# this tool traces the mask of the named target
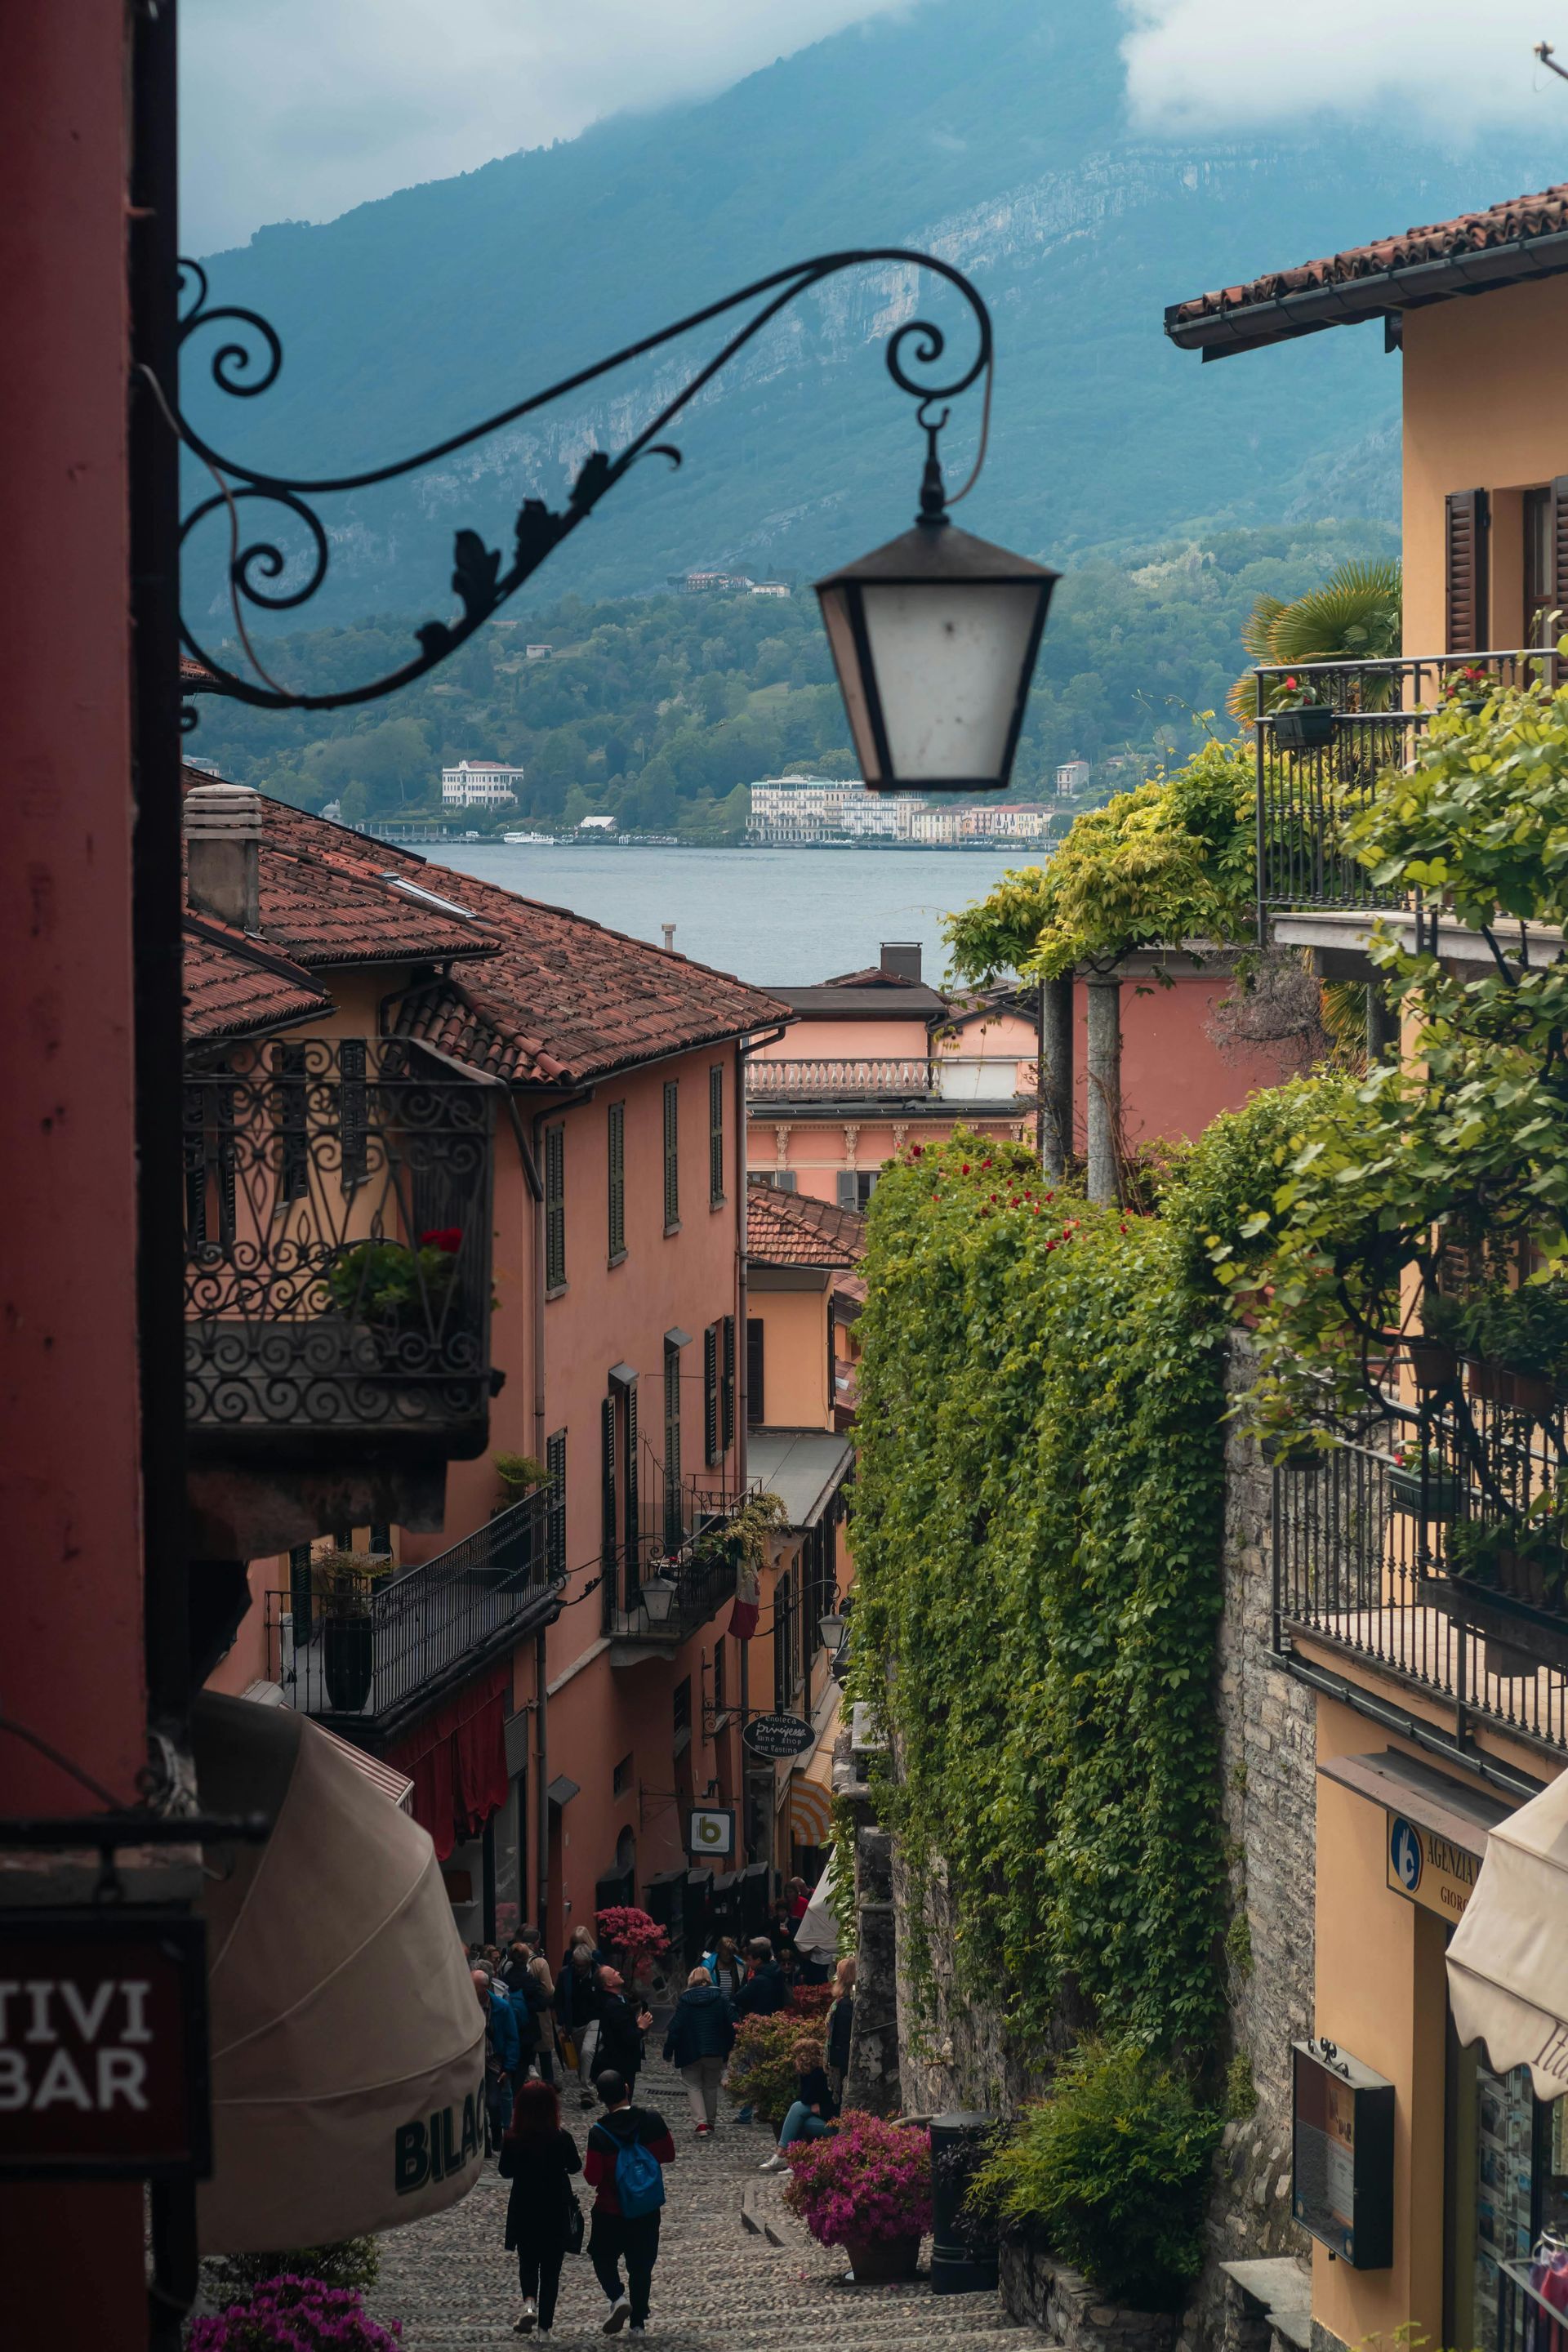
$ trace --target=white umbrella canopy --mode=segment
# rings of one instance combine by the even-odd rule
[[[1469,1904],[1452,1937],[1447,1951],[1449,1998],[1460,2042],[1484,2041],[1492,2070],[1500,2073],[1529,2064],[1538,2097],[1550,2101],[1568,2094],[1568,1772],[1489,1832],[1486,1854]]]
[[[430,1838],[310,1722],[291,1711],[207,1695],[196,1704],[192,1737],[203,1808],[221,1812],[264,1810],[276,1823],[264,1846],[240,1850],[226,1875],[205,1882],[215,2174],[198,2191],[198,2233],[204,2253],[289,2249],[386,2229],[450,2205],[478,2180],[482,2163],[484,2024]]]
[[[830,1850],[826,1866],[811,1895],[808,1906],[795,1930],[796,1950],[819,1962],[834,1958],[838,1948],[838,1926],[831,1903],[837,1850]]]

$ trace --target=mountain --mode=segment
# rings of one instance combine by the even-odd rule
[[[705,102],[602,123],[575,139],[364,205],[328,226],[280,225],[206,262],[213,303],[253,307],[273,320],[287,352],[280,381],[255,403],[220,398],[205,375],[218,334],[199,329],[185,348],[186,410],[220,449],[298,474],[357,470],[406,455],[785,262],[853,245],[927,248],[971,273],[996,318],[998,370],[989,463],[963,520],[980,533],[1058,562],[1086,547],[1142,549],[1185,530],[1396,512],[1397,369],[1375,328],[1325,335],[1211,368],[1169,348],[1161,329],[1166,301],[1552,180],[1557,161],[1510,140],[1448,153],[1376,127],[1304,126],[1300,139],[1151,140],[1127,122],[1115,10],[1070,0],[930,0],[799,52]],[[795,303],[679,422],[685,467],[640,467],[523,593],[537,608],[569,590],[599,596],[644,593],[694,565],[809,575],[901,530],[913,511],[920,451],[910,404],[882,371],[887,331],[915,310],[907,272],[877,264]],[[449,612],[452,530],[466,523],[502,548],[523,494],[561,501],[570,472],[593,446],[616,449],[721,338],[714,329],[388,488],[321,501],[333,553],[328,586],[289,626],[392,612]],[[192,562],[193,607],[223,635],[217,523]],[[962,307],[921,287],[918,307],[965,341]],[[954,425],[950,475],[968,467],[976,404]]]

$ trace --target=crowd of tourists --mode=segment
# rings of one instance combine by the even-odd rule
[[[572,2181],[581,2174],[594,2192],[587,2255],[608,2305],[603,2332],[646,2333],[664,2195],[663,2169],[676,2156],[666,2118],[635,2098],[653,2017],[584,1927],[575,1930],[558,1970],[552,1972],[536,1930],[523,1927],[507,1948],[470,1946],[468,1956],[477,2000],[485,2017],[486,2149],[510,2183],[505,2243],[517,2255],[522,2309],[515,2333],[549,2336],[553,2328],[563,2263],[584,2247],[584,2221]],[[763,1935],[744,1942],[720,1935],[690,1972],[669,2016],[662,2049],[685,2084],[696,2138],[710,2139],[718,2125],[719,2095],[742,2021],[784,2011],[805,1966],[794,1950],[795,1902],[805,1891],[794,1881]],[[845,1958],[837,1966],[825,2037],[805,2031],[793,2051],[797,2091],[764,2169],[782,2167],[788,2146],[834,2130],[847,2063],[856,1963]],[[583,2108],[595,2111],[582,2151],[562,2118],[562,2094],[574,2080]]]

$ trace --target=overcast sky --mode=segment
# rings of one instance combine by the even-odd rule
[[[372,197],[574,133],[603,114],[710,92],[826,34],[918,0],[184,0],[181,12],[185,250],[216,251],[282,217],[324,220]],[[1131,26],[1126,44],[1131,100],[1146,128],[1189,131],[1299,119],[1303,108],[1428,119],[1451,139],[1510,125],[1568,136],[1568,90],[1531,58],[1536,39],[1560,37],[1568,53],[1568,0],[1309,0],[1293,7],[1262,0],[1120,0]]]

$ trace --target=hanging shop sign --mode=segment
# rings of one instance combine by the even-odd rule
[[[1293,2044],[1293,2212],[1300,2225],[1350,2266],[1363,2271],[1387,2268],[1393,2262],[1394,2085],[1326,2039]]]
[[[1474,1890],[1480,1865],[1479,1857],[1444,1835],[1392,1812],[1387,1817],[1386,1883],[1391,1890],[1453,1922],[1463,1916]]]
[[[207,2178],[211,2171],[205,1923],[182,1913],[66,1911],[0,1914],[0,2177],[15,2179]]]
[[[747,1725],[742,1733],[743,1744],[755,1755],[774,1759],[792,1758],[815,1746],[816,1737],[809,1722],[797,1716],[784,1713],[762,1715]]]
[[[715,1808],[698,1808],[690,1811],[688,1817],[687,1850],[690,1854],[707,1859],[729,1858],[734,1853],[736,1816],[735,1809]]]

